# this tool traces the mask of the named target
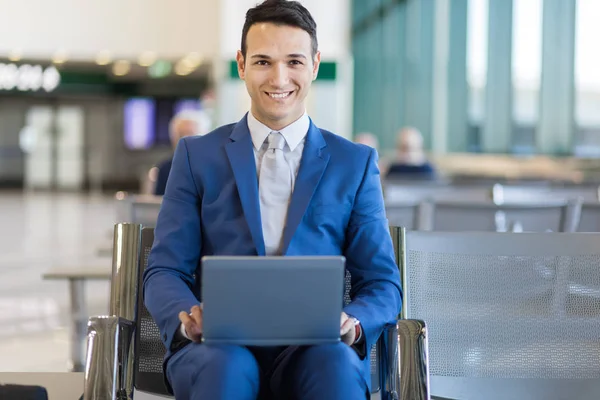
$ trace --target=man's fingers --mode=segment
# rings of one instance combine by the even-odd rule
[[[341,312],[341,325],[340,332],[341,336],[343,336],[347,334],[353,326],[353,322],[345,312]]]
[[[201,308],[199,307],[201,306],[193,306],[191,309],[191,314],[192,318],[197,325],[201,325],[202,321],[202,315],[203,313]]]
[[[346,323],[349,319],[349,316],[344,312],[341,313],[341,318],[340,327],[343,327],[345,322]]]
[[[203,331],[203,310],[201,306],[195,306],[191,308],[192,319],[194,320],[196,329],[198,334],[201,335]]]
[[[202,332],[201,328],[188,313],[182,311],[179,314],[179,318],[189,338],[194,341],[200,341]]]
[[[193,321],[192,320],[189,314],[183,311],[181,311],[178,316],[180,320],[180,321],[184,326],[189,323]]]
[[[348,320],[344,321],[341,327],[340,331],[342,336],[345,335],[353,329],[355,329],[354,327],[354,323],[352,319],[346,319]]]

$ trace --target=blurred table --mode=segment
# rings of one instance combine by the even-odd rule
[[[74,267],[59,267],[51,269],[42,275],[44,280],[68,280],[69,284],[70,318],[70,371],[75,372],[82,372],[85,368],[85,355],[84,350],[87,333],[87,324],[89,316],[87,313],[85,289],[85,281],[90,280],[110,280],[112,271],[111,266],[94,266],[90,267],[72,268]]]

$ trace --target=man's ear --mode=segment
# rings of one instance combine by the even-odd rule
[[[317,76],[318,76],[319,68],[321,60],[321,54],[318,50],[313,59],[313,81],[316,80]]]
[[[240,79],[245,80],[245,59],[240,50],[238,50],[236,56],[236,57],[238,72]]]

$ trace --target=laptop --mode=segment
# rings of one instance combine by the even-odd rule
[[[210,344],[232,344],[254,346],[310,345],[340,342],[340,320],[343,304],[345,268],[345,258],[341,256],[261,257],[243,257],[205,256],[202,261],[203,342]]]

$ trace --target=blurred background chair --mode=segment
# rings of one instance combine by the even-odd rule
[[[577,230],[581,214],[581,199],[576,199],[571,201],[549,200],[538,202],[516,202],[499,204],[489,201],[485,202],[475,201],[437,201],[433,200],[422,202],[418,230],[437,231],[494,231],[505,232],[514,229],[518,225],[520,231],[543,232],[547,231],[558,232],[573,232]]]
[[[403,227],[407,229],[416,229],[419,225],[419,207],[420,203],[416,202],[407,201],[403,202],[386,203],[386,215],[390,225],[394,226]]]
[[[600,232],[600,202],[587,202],[582,205],[581,216],[581,220],[578,229],[579,232]]]
[[[141,224],[145,227],[155,227],[162,200],[162,196],[148,195],[141,195],[129,194],[124,192],[120,192],[115,195],[116,205],[115,203],[117,223],[124,222]]]

